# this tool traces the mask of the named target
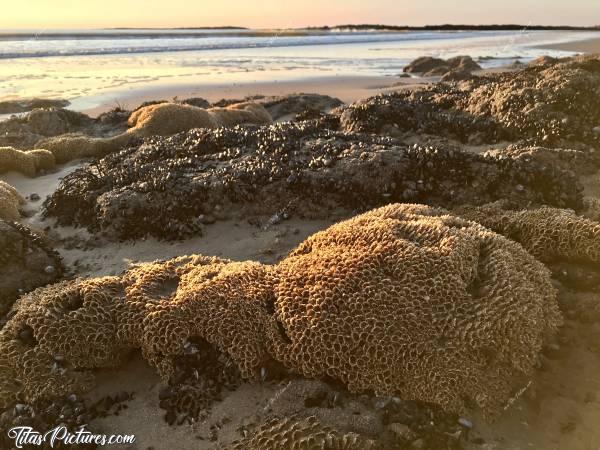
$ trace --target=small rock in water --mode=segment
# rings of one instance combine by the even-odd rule
[[[599,135],[600,135],[600,126],[596,126],[598,127],[594,127],[592,131],[596,134]]]
[[[50,265],[48,266],[46,266],[44,270],[46,274],[50,274],[49,275],[53,274],[56,270],[54,266]]]
[[[40,196],[36,193],[32,193],[29,197],[30,201],[31,201],[35,202],[40,200]]]

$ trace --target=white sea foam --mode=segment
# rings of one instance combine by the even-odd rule
[[[199,31],[174,30],[169,32],[148,30],[112,30],[83,32],[71,31],[55,32],[30,32],[20,33],[0,31],[0,59],[5,59],[59,56],[87,56],[211,50],[248,49],[312,46],[321,46],[377,43],[394,44],[411,47],[439,43],[443,46],[469,47],[469,42],[476,42],[482,40],[504,41],[505,47],[513,47],[526,40],[536,41],[584,38],[590,36],[590,32],[580,32],[490,31],[434,32],[430,31],[388,32],[363,31],[357,32],[331,31],[300,32],[278,31],[267,32],[248,30],[221,30]]]

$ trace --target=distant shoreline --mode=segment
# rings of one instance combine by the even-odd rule
[[[308,27],[307,30],[370,30],[393,31],[517,31],[522,30],[545,31],[600,31],[600,26],[587,27],[567,26],[526,25],[518,24],[503,24],[481,25],[455,24],[428,25],[422,26],[401,26],[383,25],[361,24],[347,24],[330,27],[328,26],[318,27]]]
[[[159,33],[163,36],[189,37],[202,36],[211,31],[222,31],[219,35],[224,37],[241,35],[253,37],[264,37],[304,35],[315,33],[346,32],[350,31],[361,32],[377,31],[382,32],[400,32],[471,31],[569,31],[596,32],[600,31],[600,26],[588,27],[531,25],[508,24],[488,25],[445,24],[439,25],[413,26],[402,26],[371,24],[342,24],[344,25],[296,28],[273,28],[255,29],[237,26],[205,27],[144,28],[130,27],[103,28],[70,30],[57,29],[38,32],[30,29],[16,30],[0,30],[0,39],[23,38],[90,38],[101,38],[110,35],[123,35],[124,37],[137,38],[153,37]]]

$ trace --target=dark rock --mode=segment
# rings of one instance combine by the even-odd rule
[[[455,82],[467,80],[472,77],[471,72],[465,70],[459,69],[454,69],[449,71],[442,76],[441,81],[446,82]]]
[[[405,73],[418,73],[427,76],[444,76],[457,77],[457,74],[469,74],[473,71],[482,69],[470,56],[457,56],[447,60],[431,57],[420,57],[410,63],[403,69]],[[456,79],[453,80],[449,79],[446,81],[456,81]],[[455,73],[455,75],[450,74]]]
[[[262,103],[275,121],[286,116],[296,116],[295,120],[307,120],[319,118],[321,113],[326,113],[344,104],[337,98],[319,94],[293,94],[264,100]]]
[[[70,104],[70,102],[66,100],[50,99],[27,99],[25,100],[13,100],[0,102],[0,114],[14,114],[26,112],[41,108],[49,108],[53,107],[60,108],[64,108]]]
[[[393,139],[364,134],[335,132],[321,127],[314,121],[258,127],[240,127],[212,130],[194,130],[171,137],[148,139],[144,144],[109,155],[92,166],[82,168],[65,177],[56,192],[44,202],[46,215],[57,217],[59,224],[87,226],[91,231],[105,231],[120,239],[136,238],[149,235],[170,239],[180,239],[200,233],[203,218],[225,211],[230,218],[254,215],[272,215],[280,211],[312,217],[326,217],[333,206],[359,211],[389,203],[408,200],[447,207],[460,204],[481,204],[504,198],[522,205],[542,203],[578,209],[582,206],[581,190],[573,174],[556,167],[540,167],[534,157],[513,159],[510,155],[481,155],[432,147],[408,147]],[[523,185],[523,191],[514,190],[515,185]]]
[[[47,241],[25,226],[18,223],[0,220],[0,317],[4,316],[8,311],[17,297],[36,288],[55,281],[62,277],[64,271],[60,256],[52,249]],[[5,320],[0,320],[0,329],[3,325]],[[50,266],[54,270],[47,270]]]
[[[430,57],[419,57],[404,67],[403,71],[406,73],[425,73],[442,68],[447,71],[448,69],[448,65],[446,61],[440,58]]]
[[[194,98],[188,98],[181,101],[180,103],[198,107],[203,108],[209,108],[211,106],[209,102],[205,99],[197,97],[192,97]]]
[[[442,83],[415,90],[406,90],[374,97],[356,103],[345,109],[341,118],[342,127],[347,131],[380,133],[386,125],[395,125],[402,131],[412,131],[446,137],[464,142],[475,133],[479,133],[485,143],[526,140],[529,145],[541,145],[554,148],[578,148],[579,143],[596,148],[600,145],[600,136],[591,130],[600,123],[600,92],[596,89],[600,80],[600,57],[580,57],[549,66],[533,66],[517,72],[507,72],[469,79],[466,86]]]

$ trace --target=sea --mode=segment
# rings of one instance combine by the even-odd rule
[[[543,54],[555,56],[570,56],[570,52],[543,49],[550,44],[600,37],[600,32],[576,31],[535,31],[524,28],[518,31],[417,31],[395,32],[372,30],[350,31],[332,29],[316,30],[182,29],[178,30],[130,29],[88,30],[0,30],[0,100],[37,97],[70,99],[75,104],[89,98],[101,98],[119,91],[178,84],[231,83],[290,80],[317,77],[346,76],[374,76],[397,77],[411,60],[424,55],[446,58],[466,54],[472,56],[485,68],[499,67],[518,60],[525,63]]]

